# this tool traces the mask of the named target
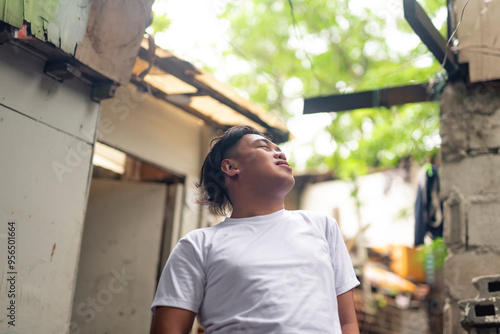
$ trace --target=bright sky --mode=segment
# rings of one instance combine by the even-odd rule
[[[172,51],[180,57],[200,67],[208,67],[214,70],[214,76],[225,83],[230,75],[248,70],[248,64],[236,57],[222,59],[222,52],[228,48],[228,38],[226,34],[230,22],[217,19],[217,15],[224,7],[226,3],[230,1],[235,5],[244,0],[157,0],[152,7],[157,14],[168,13],[167,17],[173,21],[167,32],[156,34],[155,38],[156,42],[160,47]],[[329,136],[323,129],[331,120],[331,115],[327,113],[308,115],[302,115],[303,101],[297,97],[286,106],[288,111],[295,116],[287,123],[288,127],[296,138],[292,141],[281,146],[288,156],[293,155],[297,164],[296,173],[304,169],[307,158],[311,156],[313,152],[311,144],[318,153],[331,154],[336,149],[336,145],[331,141]],[[352,12],[362,14],[362,7],[368,7],[380,17],[384,18],[387,23],[387,30],[384,34],[389,37],[390,47],[395,50],[402,51],[413,49],[417,44],[419,40],[416,35],[403,35],[395,29],[395,23],[394,18],[403,16],[402,0],[350,0],[349,5]],[[295,79],[286,84],[290,96],[296,96],[300,93],[301,85],[300,80]],[[429,66],[432,61],[431,57],[420,59],[420,66]],[[245,92],[240,92],[244,97],[248,97]]]

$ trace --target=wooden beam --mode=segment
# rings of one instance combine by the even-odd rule
[[[218,123],[211,118],[208,117],[197,110],[189,106],[190,99],[189,96],[183,97],[185,96],[177,94],[173,95],[169,95],[151,86],[148,87],[144,82],[139,80],[134,76],[132,76],[131,82],[142,89],[146,91],[151,91],[151,94],[157,98],[161,99],[201,119],[206,123],[211,126],[219,128],[224,128],[224,125]]]
[[[346,111],[364,108],[387,107],[411,103],[432,101],[433,97],[428,91],[428,83],[412,85],[360,92],[348,94],[344,94],[325,96],[304,99],[304,114],[309,114],[325,112],[331,112]]]
[[[458,75],[458,66],[455,60],[454,53],[450,50],[447,42],[433,24],[431,20],[416,0],[403,0],[404,14],[405,18],[415,32],[439,62],[442,63],[446,54],[446,62],[444,63],[444,67],[447,72],[449,77],[453,77]]]

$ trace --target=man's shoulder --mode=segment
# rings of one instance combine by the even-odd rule
[[[199,228],[192,230],[183,236],[180,240],[180,242],[185,242],[197,244],[202,243],[208,239],[210,239],[216,231],[218,229],[218,225],[215,225],[215,226]]]
[[[320,222],[333,221],[335,220],[332,217],[327,214],[323,212],[310,210],[290,210],[289,213],[298,217],[302,217],[308,219],[309,219]]]
[[[329,234],[337,229],[338,222],[331,216],[326,213],[320,211],[304,210],[293,210],[288,212],[302,221],[304,221],[311,225],[315,226],[325,233],[325,234]]]

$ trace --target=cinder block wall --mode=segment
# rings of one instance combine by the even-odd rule
[[[445,333],[465,333],[460,324],[462,314],[457,304],[459,300],[476,297],[478,292],[471,283],[471,279],[478,276],[496,274],[500,273],[500,117],[500,83],[479,84],[473,87],[466,87],[462,82],[448,84],[440,98],[441,120],[440,131],[442,139],[442,168],[441,172],[442,184],[441,194],[445,204],[444,208],[445,216],[444,237],[450,254],[445,263],[445,283],[447,287],[447,303],[445,307]]]

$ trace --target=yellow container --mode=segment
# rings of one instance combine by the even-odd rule
[[[406,246],[396,245],[391,246],[390,257],[391,258],[390,269],[395,273],[401,277],[418,283],[425,283],[426,281],[425,271],[422,265],[416,259],[417,250]]]

